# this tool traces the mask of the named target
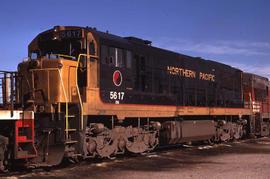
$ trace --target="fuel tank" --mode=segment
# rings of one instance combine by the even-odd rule
[[[211,139],[215,134],[215,122],[211,120],[192,120],[188,121],[168,121],[162,124],[162,129],[160,135],[162,144],[176,144],[186,142],[197,141],[201,141]]]

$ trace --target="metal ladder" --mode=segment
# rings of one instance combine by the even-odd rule
[[[72,115],[68,113],[65,113],[66,122],[65,135],[65,143],[66,145],[70,145],[78,143],[78,140],[74,139],[72,135],[75,135],[73,134],[78,131],[77,130],[76,128],[70,128],[70,124],[75,123],[69,120],[76,120],[76,116],[77,115]],[[76,122],[78,121],[74,121]]]
[[[64,95],[65,101],[64,117],[65,119],[65,131],[64,129],[65,137],[65,144],[69,144],[70,145],[78,142],[79,141],[71,140],[69,133],[77,132],[75,131],[77,130],[73,128],[69,128],[69,123],[70,119],[74,118],[74,116],[69,114],[69,102],[66,89],[65,88],[63,79],[61,73],[60,69],[56,68],[44,68],[42,69],[32,69],[29,71],[33,74],[31,74],[32,85],[31,90],[34,91],[35,91],[34,83],[33,83],[35,79],[34,78],[34,73],[36,72],[43,71],[47,71],[47,73],[50,73],[50,71],[57,71],[59,76],[62,90]],[[48,77],[48,83],[50,79]]]

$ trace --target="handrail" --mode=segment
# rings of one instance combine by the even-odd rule
[[[61,72],[59,68],[45,68],[41,69],[32,69],[30,70],[31,72],[36,71],[58,71],[59,76],[60,78],[61,84],[64,94],[66,106],[66,112],[65,121],[66,121],[65,125],[66,131],[65,129],[66,135],[66,139],[68,139],[68,130],[69,126],[68,117],[69,112],[68,111],[68,101],[67,94],[65,89],[64,84],[62,77]],[[49,81],[49,78],[48,79]]]
[[[0,74],[0,83],[1,87],[0,91],[0,105],[3,107],[7,107],[10,109],[12,118],[13,114],[15,102],[17,105],[17,101],[18,102],[16,97],[17,93],[16,89],[17,81],[17,76],[18,78],[17,72],[13,71],[2,71],[1,69]]]
[[[77,73],[79,66],[80,61],[82,56],[85,57],[90,58],[88,57],[93,58],[98,58],[98,56],[92,55],[83,54],[79,54],[76,67],[76,72],[75,77],[76,83],[76,87],[78,94],[79,100],[81,111],[81,130],[83,130],[84,123],[83,118],[83,106],[81,96],[79,89],[78,80],[78,75]]]
[[[80,117],[81,119],[81,130],[83,130],[84,123],[83,118],[84,111],[83,106],[83,104],[79,88],[78,81],[78,76],[77,72],[79,67],[79,62],[80,64],[81,57],[94,58],[99,58],[98,56],[92,55],[83,54],[79,54],[77,61],[76,68],[75,78],[76,82],[76,88],[78,95],[81,111]],[[32,71],[37,71],[54,70],[58,70],[58,71],[60,78],[62,87],[64,91],[64,95],[66,100],[66,129],[68,129],[68,107],[66,91],[65,90],[63,80],[59,69],[57,68],[45,68],[41,69],[32,69]],[[62,54],[50,54],[53,55],[61,57],[75,58],[75,57]],[[68,138],[68,130],[66,130],[67,132],[66,134]]]

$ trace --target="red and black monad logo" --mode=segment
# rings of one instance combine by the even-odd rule
[[[118,70],[116,70],[113,74],[113,82],[116,86],[120,86],[122,83],[122,75],[120,71]]]

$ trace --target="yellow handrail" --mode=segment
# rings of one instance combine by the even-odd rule
[[[83,54],[79,54],[77,61],[75,77],[76,83],[76,88],[78,95],[81,111],[80,117],[81,119],[81,130],[83,130],[84,123],[83,118],[84,111],[83,106],[81,95],[79,89],[78,80],[78,76],[77,72],[79,67],[79,62],[80,64],[81,57],[94,58],[98,58],[98,56],[92,55]],[[65,89],[64,84],[60,70],[61,69],[55,68],[44,68],[42,69],[33,69],[30,71],[46,71],[57,70],[60,77],[61,85],[63,89],[64,93],[64,95],[66,102],[66,126],[65,124],[66,130],[66,138],[68,138],[68,130],[67,130],[69,126],[68,123],[68,103],[67,94]],[[70,58],[74,58],[76,57],[60,54],[50,54],[52,55],[66,57]]]
[[[65,129],[66,133],[66,139],[68,139],[68,130],[69,126],[68,117],[69,114],[68,109],[68,101],[67,94],[65,89],[64,84],[62,77],[61,72],[59,68],[45,68],[41,69],[33,69],[29,70],[32,72],[37,71],[58,71],[59,76],[60,78],[61,86],[63,90],[66,103],[66,114],[65,118],[66,122],[65,125],[66,131]],[[49,81],[49,78],[48,79]]]
[[[81,96],[79,89],[78,82],[78,76],[77,72],[79,67],[79,62],[80,64],[81,57],[84,57],[82,56],[89,58],[89,57],[92,58],[98,58],[98,56],[92,55],[83,54],[79,54],[76,67],[76,73],[75,77],[76,83],[76,87],[78,94],[80,104],[81,112],[81,130],[83,130],[84,123],[83,118],[83,106]]]

